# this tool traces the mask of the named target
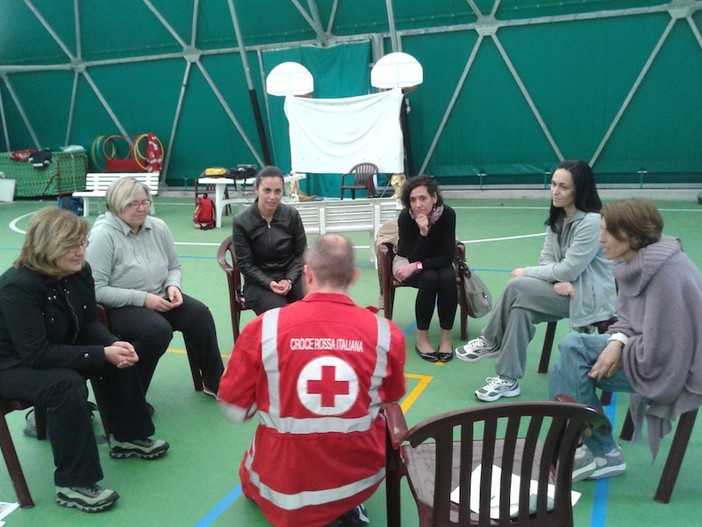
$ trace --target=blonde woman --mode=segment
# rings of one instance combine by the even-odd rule
[[[119,339],[108,331],[97,318],[94,284],[90,268],[85,262],[88,228],[87,223],[73,213],[57,208],[46,208],[35,214],[29,222],[26,238],[19,257],[0,278],[0,398],[7,400],[25,400],[46,407],[50,441],[54,455],[56,500],[59,505],[89,512],[99,512],[112,506],[120,495],[97,484],[103,477],[87,399],[86,377],[97,377],[104,395],[106,412],[113,429],[110,438],[110,455],[115,458],[135,457],[154,459],[163,456],[170,446],[165,441],[149,439],[154,431],[135,366],[139,359],[132,344]]]
[[[151,203],[150,187],[130,177],[123,177],[111,184],[106,193],[108,212],[98,217],[90,234],[90,243],[86,257],[92,268],[98,302],[105,306],[111,330],[133,343],[141,359],[137,367],[146,393],[160,357],[165,353],[175,331],[181,331],[189,355],[195,357],[202,375],[205,393],[214,396],[218,392],[219,381],[224,369],[218,344],[214,320],[208,306],[183,292],[181,267],[172,235],[165,222],[148,214]]]

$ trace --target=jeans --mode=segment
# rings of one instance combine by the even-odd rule
[[[630,393],[634,391],[625,375],[623,370],[619,369],[612,377],[602,379],[598,381],[589,377],[588,373],[607,344],[610,335],[569,333],[559,345],[560,357],[558,361],[554,366],[549,381],[549,399],[555,399],[556,395],[563,394],[571,396],[578,402],[602,410],[602,406],[596,392],[596,388],[612,392],[626,392]],[[602,456],[617,446],[612,434],[603,434],[593,431],[592,435],[583,438],[583,442],[595,456]]]

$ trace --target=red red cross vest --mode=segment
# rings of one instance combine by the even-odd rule
[[[284,308],[268,311],[247,325],[239,338],[220,385],[219,397],[230,416],[241,420],[258,410],[260,421],[252,443],[241,464],[240,475],[244,494],[258,503],[267,519],[276,527],[325,526],[372,495],[384,477],[385,452],[384,423],[378,412],[381,402],[398,400],[404,393],[404,337],[392,322],[356,305],[344,294],[314,293]]]

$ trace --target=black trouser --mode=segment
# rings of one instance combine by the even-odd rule
[[[412,275],[403,282],[418,289],[415,305],[415,313],[418,330],[428,330],[436,304],[437,308],[441,329],[448,330],[452,329],[457,308],[458,296],[455,269],[451,266],[437,269],[426,269],[421,273]]]
[[[302,299],[304,295],[301,279],[294,283],[287,295],[283,296],[275,293],[267,287],[262,287],[256,284],[248,283],[244,283],[243,293],[246,300],[246,305],[252,309],[257,316],[271,309],[284,306],[295,301]]]
[[[46,408],[48,433],[53,453],[55,466],[54,481],[57,486],[90,486],[103,478],[96,442],[92,427],[91,412],[87,403],[88,391],[84,376],[75,370],[63,368],[37,369],[23,366],[0,370],[0,399],[29,401]],[[155,430],[146,410],[145,401],[138,374],[133,367],[121,370],[107,364],[100,381],[104,396],[105,410],[116,440],[142,439],[151,436]]]
[[[137,367],[145,394],[148,389],[158,362],[169,346],[174,331],[182,331],[186,349],[189,355],[195,357],[206,387],[216,393],[219,387],[219,382],[224,370],[222,359],[218,345],[215,324],[209,308],[197,299],[183,294],[183,304],[177,308],[161,313],[142,307],[131,306],[107,309],[107,314],[110,331],[121,339],[132,344],[139,357]]]

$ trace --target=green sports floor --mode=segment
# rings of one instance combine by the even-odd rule
[[[14,411],[8,417],[14,440],[36,507],[16,510],[5,519],[8,526],[84,526],[255,527],[269,525],[256,507],[241,495],[238,477],[239,462],[256,426],[256,420],[240,426],[225,419],[213,399],[194,391],[180,333],[176,334],[154,377],[147,399],[155,408],[156,436],[170,441],[171,449],[166,457],[153,461],[110,459],[105,443],[99,445],[105,476],[102,485],[118,490],[122,498],[111,511],[92,515],[55,505],[50,444],[24,435],[24,414]],[[670,503],[665,506],[652,500],[672,437],[666,436],[657,459],[653,463],[645,440],[635,445],[624,444],[629,469],[623,476],[609,480],[577,482],[573,488],[583,495],[574,508],[575,526],[613,527],[698,525],[702,514],[702,471],[698,470],[702,447],[702,425],[697,424]],[[514,267],[535,264],[543,241],[543,227],[549,196],[545,190],[541,200],[446,200],[457,209],[459,238],[467,242],[468,260],[497,298]],[[470,365],[456,360],[443,365],[424,362],[414,354],[414,290],[403,288],[396,293],[394,320],[407,336],[407,393],[404,404],[409,425],[436,413],[479,404],[472,393],[495,371],[491,359]],[[231,216],[224,218],[225,228],[206,231],[192,229],[193,198],[160,197],[156,199],[156,215],[166,221],[174,234],[183,266],[185,291],[207,303],[215,316],[221,352],[228,358],[233,343],[225,276],[214,258],[219,244],[230,232]],[[692,190],[687,202],[656,201],[664,216],[666,233],[681,238],[688,256],[702,269],[702,206],[696,205],[697,190]],[[18,254],[29,216],[43,206],[56,206],[55,200],[0,203],[0,269],[7,269]],[[360,233],[349,235],[357,247],[357,262],[364,272],[350,294],[359,305],[377,305],[379,291],[376,270],[369,260],[368,235]],[[547,396],[548,376],[536,372],[545,326],[540,325],[530,346],[530,358],[522,385],[521,400],[544,400]],[[386,524],[384,486],[366,503],[372,525],[381,526]],[[416,515],[406,484],[403,489],[403,525],[417,526]],[[17,499],[6,471],[0,468],[0,502],[13,502]],[[619,397],[609,409],[619,431],[626,411],[626,397]],[[469,320],[470,338],[478,336],[486,319]],[[558,324],[557,341],[567,332],[567,323]],[[95,419],[96,436],[102,433],[99,419]],[[251,318],[251,312],[244,312],[243,325]],[[454,344],[460,345],[457,323]]]

